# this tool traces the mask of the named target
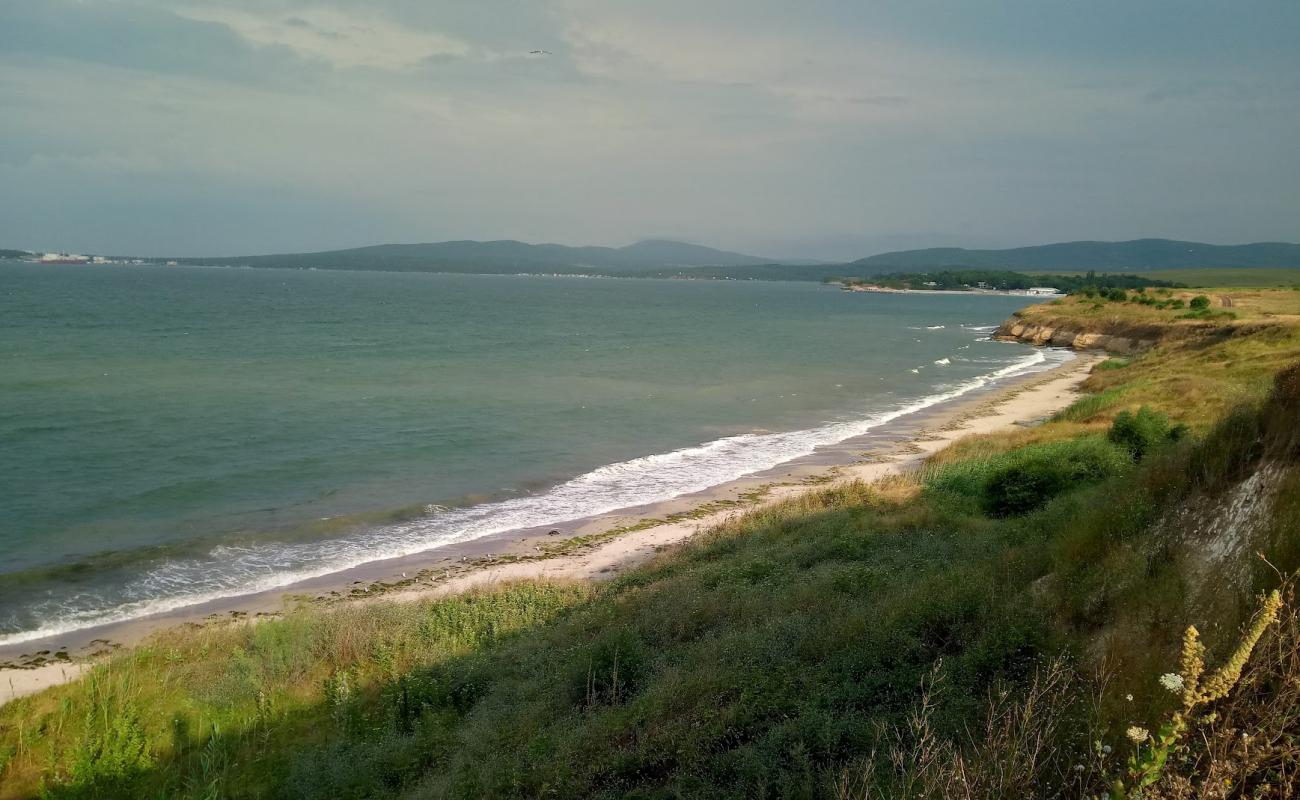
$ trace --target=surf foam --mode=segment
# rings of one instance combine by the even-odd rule
[[[0,636],[0,646],[12,645],[171,611],[216,600],[277,589],[375,561],[406,556],[507,531],[571,521],[693,493],[812,454],[819,447],[858,437],[888,422],[956,398],[1005,378],[1046,369],[1075,357],[1067,351],[1037,349],[1012,364],[900,406],[861,419],[841,421],[795,431],[730,436],[691,447],[602,466],[537,495],[436,512],[418,520],[368,529],[336,540],[213,547],[206,558],[175,559],[151,569],[122,587],[121,595],[112,599],[95,592],[84,592],[31,609],[50,622],[38,628]]]

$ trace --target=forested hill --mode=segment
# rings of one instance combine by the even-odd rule
[[[936,248],[885,253],[858,260],[852,264],[860,274],[954,268],[1025,270],[1107,270],[1136,271],[1206,267],[1225,268],[1300,268],[1300,244],[1284,243],[1258,243],[1239,245],[1218,245],[1161,239],[1142,239],[1122,242],[1081,241],[997,250],[975,250],[960,248]]]
[[[417,244],[388,244],[322,252],[215,258],[181,258],[182,263],[269,267],[409,271],[464,272],[557,272],[619,273],[681,267],[725,267],[767,264],[772,260],[697,245],[665,240],[646,240],[621,248],[589,246],[573,247],[555,244],[531,244],[515,240],[475,241],[468,240]]]

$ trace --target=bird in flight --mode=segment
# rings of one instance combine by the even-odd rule
[[[545,50],[532,50],[529,54],[540,55],[552,55],[551,51]]]

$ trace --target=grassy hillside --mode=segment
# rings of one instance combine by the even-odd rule
[[[998,250],[975,250],[959,248],[936,248],[886,253],[859,260],[853,264],[874,273],[964,268],[1027,271],[1084,271],[1137,272],[1155,270],[1202,268],[1300,268],[1300,244],[1284,243],[1258,243],[1228,246],[1161,239],[1142,239],[1123,242],[1080,241]]]
[[[1258,644],[1235,652],[1261,593],[1300,565],[1300,369],[1300,292],[1230,294],[1237,317],[1172,336],[1137,358],[1105,361],[1088,380],[1089,395],[1045,425],[965,440],[932,458],[921,473],[873,486],[838,486],[740,518],[607,584],[524,583],[450,599],[400,605],[305,607],[277,621],[171,632],[98,666],[87,679],[0,707],[0,797],[625,797],[1052,797],[1124,792],[1147,780],[1146,797],[1291,796],[1300,766],[1300,625],[1288,584],[1280,621],[1260,619]],[[1109,324],[1082,300],[1030,309],[1093,324],[1183,325],[1173,309],[1108,302]],[[1186,626],[1195,623],[1208,651],[1179,660]],[[1197,659],[1206,662],[1203,686],[1226,686],[1224,697],[1208,700],[1194,690]],[[1165,724],[1174,745],[1132,740]],[[1161,686],[1161,673],[1178,673],[1181,695]]]
[[[1158,270],[1147,273],[1150,277],[1181,283],[1196,287],[1227,287],[1242,288],[1293,287],[1300,286],[1300,267],[1285,269],[1255,269],[1249,268],[1227,269],[1190,269]]]
[[[1198,268],[1153,270],[1142,273],[1144,277],[1197,287],[1264,288],[1290,288],[1300,285],[1300,267],[1290,268]],[[1048,272],[1072,275],[1083,275],[1080,270],[1056,270]]]

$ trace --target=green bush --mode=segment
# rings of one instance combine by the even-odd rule
[[[1094,368],[1095,371],[1106,371],[1125,368],[1131,364],[1131,359],[1119,358],[1112,357],[1098,364]]]
[[[1236,313],[1228,310],[1218,310],[1206,307],[1202,307],[1177,316],[1176,319],[1198,319],[1203,320],[1236,319]]]
[[[1191,299],[1189,304],[1191,308],[1196,310],[1205,309],[1210,307],[1210,299],[1204,295],[1197,295]]]
[[[1171,426],[1166,416],[1144,405],[1136,413],[1126,410],[1119,413],[1114,420],[1108,435],[1109,441],[1126,449],[1135,461],[1140,461],[1143,457],[1163,443],[1181,438],[1186,432],[1186,426]]]
[[[1113,302],[1125,302],[1127,299],[1127,293],[1121,289],[1111,289],[1105,295],[1107,299]]]
[[[996,517],[1017,516],[1031,512],[1057,496],[1077,488],[1096,483],[1120,472],[1128,463],[1125,452],[1099,436],[1089,436],[1073,440],[1028,446],[984,459],[974,459],[940,468],[927,479],[927,487],[932,491],[975,501],[986,515]]]

